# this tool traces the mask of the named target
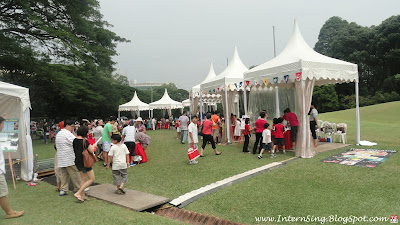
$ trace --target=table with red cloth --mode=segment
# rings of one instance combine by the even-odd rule
[[[285,150],[289,150],[292,148],[291,144],[292,146],[291,136],[291,132],[292,131],[288,130],[284,133],[284,140],[285,146]],[[282,149],[282,147],[279,143],[278,148],[278,149]]]
[[[169,123],[166,123],[165,125],[165,129],[169,129]]]
[[[135,155],[140,156],[142,157],[142,161],[140,163],[148,162],[146,161],[148,160],[147,157],[146,153],[145,151],[140,143],[136,142],[135,151]]]

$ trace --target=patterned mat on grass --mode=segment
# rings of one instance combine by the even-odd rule
[[[380,164],[386,161],[390,156],[394,155],[398,151],[394,150],[388,150],[366,149],[360,149],[352,148],[335,155],[322,160],[322,162],[339,164],[348,165],[368,167],[376,167]]]

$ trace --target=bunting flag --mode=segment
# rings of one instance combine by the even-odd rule
[[[237,83],[234,83],[235,87],[236,89],[237,87]]]
[[[255,81],[255,85],[258,85],[260,83],[257,81]]]
[[[296,80],[299,81],[300,81],[300,80],[302,73],[300,72],[295,74],[296,76]]]
[[[217,92],[215,91],[217,90],[213,89],[213,93]]]
[[[227,88],[229,88],[226,90],[230,90],[230,85],[229,83]]]
[[[267,86],[268,82],[268,78],[264,78],[263,81],[264,85]]]
[[[284,78],[285,83],[288,83],[289,75],[285,75]]]
[[[225,86],[224,86],[221,87],[223,92],[225,90]]]
[[[217,90],[220,91],[220,88],[218,86]]]
[[[246,82],[246,86],[249,86],[250,85],[250,81],[244,81]]]
[[[273,80],[274,84],[277,84],[278,82],[278,77],[274,77]]]
[[[243,83],[244,82],[240,82],[239,84],[239,88],[241,88]]]

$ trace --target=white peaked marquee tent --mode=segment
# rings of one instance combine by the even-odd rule
[[[168,113],[170,117],[171,115],[171,109],[181,109],[183,108],[183,104],[170,98],[170,97],[168,94],[167,90],[166,88],[164,94],[160,100],[154,102],[149,104],[151,110],[156,109],[168,109]]]
[[[119,106],[118,112],[120,115],[120,111],[127,111],[136,112],[139,114],[140,111],[146,111],[150,109],[149,104],[143,102],[138,98],[137,94],[136,90],[132,99],[132,100],[127,103],[123,104]],[[120,116],[121,115],[117,116],[120,117]]]
[[[226,69],[220,74],[214,78],[206,82],[201,84],[201,90],[205,90],[209,93],[221,93],[222,97],[223,104],[225,116],[225,122],[226,124],[225,129],[230,127],[229,124],[230,113],[233,112],[234,99],[235,99],[237,92],[243,90],[243,73],[249,70],[242,62],[240,58],[236,47],[235,46],[233,55]],[[227,143],[230,143],[230,133],[225,131],[224,132],[223,142],[226,134]]]
[[[213,104],[220,103],[221,101],[221,95],[219,94],[205,92],[204,90],[201,90],[201,84],[205,83],[211,80],[216,77],[215,71],[214,70],[213,65],[211,62],[209,72],[205,79],[199,84],[193,87],[192,89],[191,100],[192,98],[191,111],[196,114],[198,104],[200,101],[200,112],[202,115],[203,109],[203,105],[204,103],[209,104]]]
[[[305,158],[309,158],[315,155],[314,147],[312,143],[307,115],[310,108],[314,85],[322,85],[346,82],[355,82],[356,97],[357,145],[360,141],[360,125],[358,95],[358,68],[356,64],[351,63],[325,56],[314,51],[304,40],[300,32],[296,21],[295,20],[293,31],[290,39],[283,51],[278,56],[271,60],[246,72],[244,76],[244,80],[248,90],[251,86],[262,87],[277,87],[294,88],[296,92],[296,97],[300,111],[300,116],[299,121],[300,123],[298,136],[296,144],[296,155]]]
[[[183,101],[182,102],[183,107],[190,107],[191,105],[190,99],[187,99]]]
[[[3,113],[7,113],[8,119],[18,119],[18,147],[17,152],[11,154],[12,158],[15,159],[17,158],[23,160],[21,163],[21,178],[26,181],[32,179],[33,171],[33,155],[32,140],[30,134],[30,111],[31,107],[29,95],[29,89],[22,87],[3,82],[0,82],[0,116],[3,116]]]

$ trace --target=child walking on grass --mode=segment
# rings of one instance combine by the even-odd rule
[[[275,156],[274,152],[272,148],[271,135],[271,131],[270,124],[266,123],[264,125],[264,129],[262,133],[262,148],[259,155],[258,156],[259,159],[262,159],[262,155],[265,150],[269,150],[270,152],[270,156],[271,158],[275,157]]]
[[[108,155],[109,157],[108,164],[106,168],[107,169],[109,169],[109,166],[112,159],[112,174],[114,183],[117,187],[116,194],[125,194],[125,192],[123,188],[125,183],[128,181],[128,168],[130,163],[129,156],[129,151],[125,144],[121,144],[121,136],[117,134],[115,134],[111,136],[111,140],[113,144]]]
[[[279,143],[282,146],[283,150],[283,154],[287,153],[285,151],[284,134],[285,130],[284,132],[283,118],[281,117],[277,119],[277,124],[275,124],[275,138],[274,142],[273,151],[274,151],[279,148],[278,147]]]
[[[193,147],[194,148],[198,148],[198,134],[197,121],[197,117],[198,116],[194,115],[192,117],[192,122],[189,124],[188,129],[189,134],[188,138],[189,148]],[[197,159],[193,159],[189,161],[189,164],[196,164],[199,162],[195,160]]]
[[[243,148],[243,153],[250,153],[250,151],[248,149],[250,134],[250,133],[253,129],[249,127],[250,120],[251,119],[247,118],[245,120],[244,139],[245,137]]]

